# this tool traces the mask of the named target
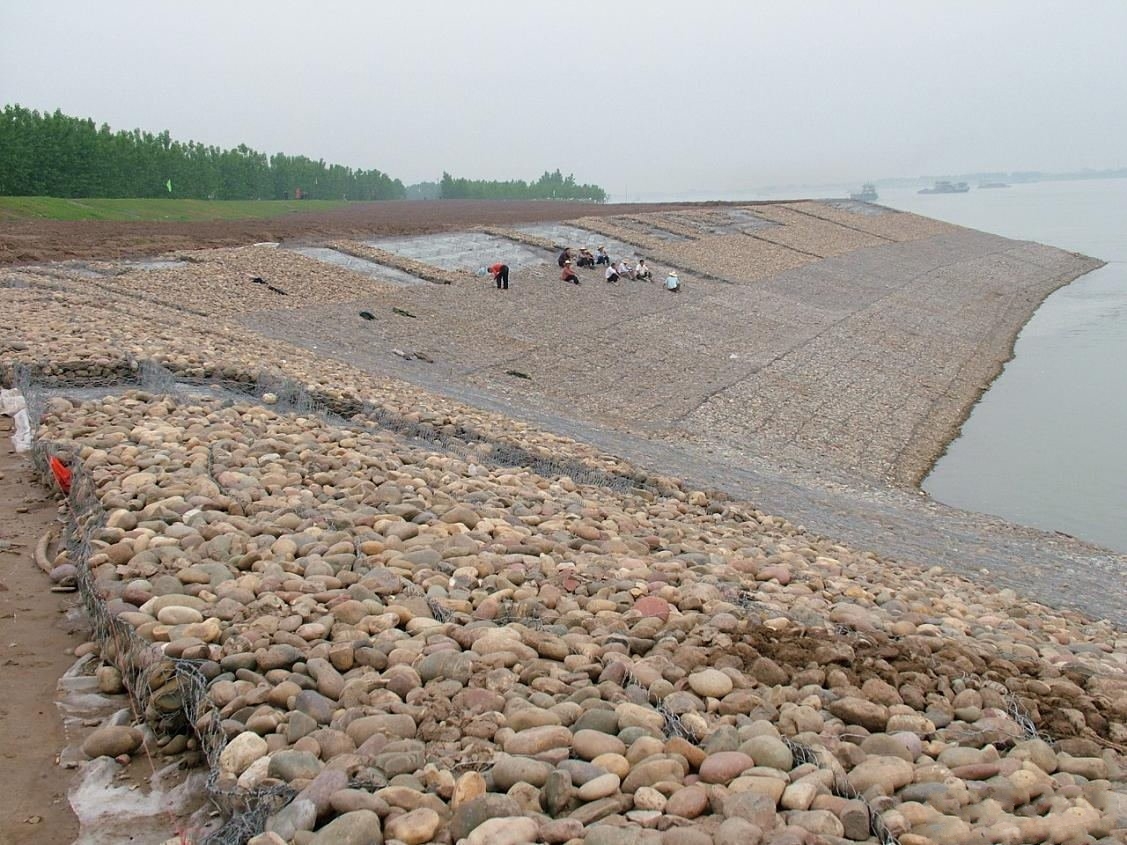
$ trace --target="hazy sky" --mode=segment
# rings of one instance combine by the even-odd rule
[[[178,139],[312,156],[355,167],[380,169],[408,183],[439,178],[443,170],[471,178],[533,178],[556,167],[633,199],[688,192],[739,193],[763,185],[850,183],[885,177],[1022,169],[1057,170],[1127,166],[1127,2],[1123,0],[912,0],[808,2],[799,0],[537,2],[533,0],[310,2],[215,0],[1,0],[0,5],[0,101],[92,118],[116,129],[168,130]]]

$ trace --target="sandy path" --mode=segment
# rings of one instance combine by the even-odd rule
[[[74,602],[74,594],[51,594],[47,577],[35,566],[32,553],[38,540],[56,519],[57,503],[37,482],[29,460],[15,453],[10,440],[12,419],[0,415],[0,527],[0,662],[3,694],[0,698],[0,791],[3,809],[0,819],[0,843],[68,842],[74,839],[79,829],[66,798],[71,775],[55,763],[57,753],[67,743],[61,717],[54,703],[57,682],[74,660],[68,653],[85,638],[63,629],[61,611]]]

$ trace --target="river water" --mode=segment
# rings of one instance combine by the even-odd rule
[[[1047,298],[1017,339],[1014,357],[977,406],[922,486],[934,499],[959,508],[991,513],[1021,524],[1067,533],[1121,552],[1127,550],[1127,179],[1042,182],[950,195],[920,195],[913,190],[881,189],[878,203],[1017,239],[1037,241],[1106,260],[1108,265],[1081,278]]]

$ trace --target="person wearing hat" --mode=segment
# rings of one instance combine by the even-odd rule
[[[672,292],[679,292],[680,288],[680,282],[676,271],[671,269],[665,281],[665,290]]]
[[[562,281],[569,282],[576,285],[580,284],[579,279],[572,268],[571,259],[565,259],[562,265],[560,277]]]
[[[595,265],[610,265],[610,259],[605,249],[605,245],[600,245],[597,249],[595,259]]]

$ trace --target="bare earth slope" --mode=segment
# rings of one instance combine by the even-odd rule
[[[44,533],[57,521],[57,506],[49,492],[37,487],[28,461],[15,453],[8,439],[13,430],[7,417],[0,417],[0,548],[0,643],[4,644],[0,672],[4,689],[0,712],[0,747],[4,764],[0,769],[0,788],[4,797],[0,814],[0,844],[11,845],[49,841],[71,841],[78,830],[66,800],[66,782],[55,759],[67,739],[53,699],[59,679],[74,659],[65,653],[82,640],[62,627],[62,609],[74,596],[48,593],[49,580],[33,561],[33,550]]]
[[[480,225],[562,220],[587,214],[614,214],[622,206],[564,202],[486,202],[457,200],[438,202],[409,201],[354,204],[343,210],[313,214],[295,214],[264,220],[197,222],[151,222],[7,220],[0,223],[0,265],[82,258],[102,259],[154,255],[177,249],[234,246],[255,242],[283,240],[322,240],[343,236],[437,232]]]

